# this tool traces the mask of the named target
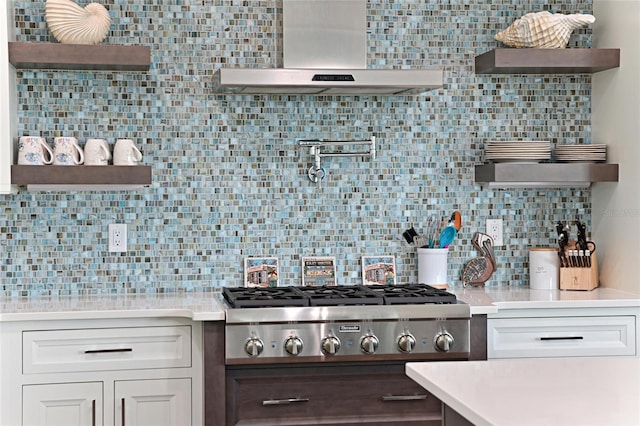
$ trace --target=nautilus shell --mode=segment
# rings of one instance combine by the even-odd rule
[[[595,22],[595,16],[587,14],[575,14],[565,15],[557,13],[553,14],[547,11],[528,13],[516,20],[505,30],[495,35],[495,39],[510,47],[523,48],[565,48],[573,30]]]
[[[111,19],[107,10],[103,5],[96,3],[90,3],[84,8],[73,1],[69,0],[46,0],[46,17],[47,25],[58,42],[65,44],[97,44],[103,41],[107,35],[111,24]]]

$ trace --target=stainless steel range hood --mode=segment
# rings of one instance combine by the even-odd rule
[[[283,68],[221,68],[214,73],[214,90],[219,93],[252,94],[394,95],[419,93],[443,86],[443,70],[389,69],[366,69],[366,0],[283,0]]]

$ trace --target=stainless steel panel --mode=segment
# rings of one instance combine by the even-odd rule
[[[412,319],[446,319],[458,318],[471,319],[470,306],[464,303],[452,304],[396,305],[352,306],[306,307],[226,309],[226,324],[252,324],[286,322],[290,323],[297,322],[351,321],[395,320]]]
[[[493,163],[475,166],[475,181],[495,183],[504,185],[513,184],[536,186],[572,186],[594,182],[618,182],[618,164],[578,163],[547,163],[533,164],[511,163]]]
[[[411,333],[416,338],[416,345],[411,354],[437,354],[434,344],[434,338],[441,332],[448,331],[454,338],[454,344],[450,353],[468,354],[470,350],[469,320],[435,320],[399,321],[335,321],[319,323],[294,323],[227,325],[225,332],[226,361],[233,360],[251,359],[243,348],[249,337],[259,337],[264,343],[264,352],[256,358],[286,358],[292,362],[301,361],[306,357],[322,357],[338,359],[345,357],[361,356],[360,341],[364,335],[373,334],[378,338],[379,345],[374,355],[369,355],[372,361],[378,356],[390,354],[401,354],[397,347],[397,342],[400,335],[405,332]],[[340,351],[335,355],[325,355],[321,349],[321,339],[327,335],[337,336],[341,343]],[[303,342],[304,348],[298,356],[292,356],[286,353],[284,346],[285,339],[292,336],[298,336]]]
[[[350,0],[346,1],[326,0],[283,0],[283,48],[284,54],[283,63],[285,68],[366,68],[366,0]]]
[[[272,94],[348,94],[359,95],[382,94],[405,94],[420,93],[430,89],[439,88],[443,86],[443,70],[373,70],[351,69],[338,70],[288,69],[261,68],[257,69],[221,68],[214,73],[213,83],[214,91],[221,93]],[[313,77],[319,74],[347,74],[353,77],[353,81],[313,81]]]

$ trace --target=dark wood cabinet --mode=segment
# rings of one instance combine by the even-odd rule
[[[223,322],[205,322],[203,339],[205,400],[205,422],[206,426],[245,425],[261,426],[272,425],[317,425],[400,426],[415,425],[430,426],[443,425],[443,406],[439,400],[411,379],[405,373],[405,361],[391,361],[309,364],[225,365],[225,334]],[[471,320],[471,360],[487,360],[487,315],[474,315]]]
[[[226,402],[227,425],[318,425],[442,425],[442,403],[404,374],[404,363],[396,364],[347,366],[295,367],[227,369]]]

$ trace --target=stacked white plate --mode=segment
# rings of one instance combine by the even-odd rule
[[[486,143],[485,150],[486,160],[497,162],[522,162],[537,163],[551,158],[551,147],[549,141],[490,141]]]
[[[557,145],[555,149],[555,160],[561,162],[602,162],[606,161],[606,144],[574,144],[570,145]]]

